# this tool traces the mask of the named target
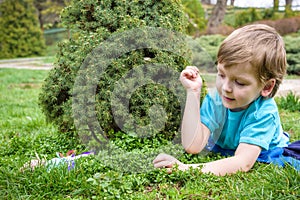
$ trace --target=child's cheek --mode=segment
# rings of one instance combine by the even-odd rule
[[[220,95],[222,91],[222,87],[223,83],[221,79],[217,77],[216,80],[216,86],[217,90],[219,93]]]

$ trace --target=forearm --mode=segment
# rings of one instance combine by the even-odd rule
[[[182,144],[185,150],[189,153],[197,153],[201,151],[205,146],[207,142],[209,134],[202,129],[204,129],[200,118],[200,92],[188,91],[187,94],[186,104],[182,121],[181,129],[182,139]]]
[[[220,160],[218,160],[211,162],[203,164],[202,167],[201,171],[204,173],[212,173],[219,176],[223,176],[227,174],[233,174],[239,171],[245,172],[249,171],[252,167],[254,163],[248,164],[243,163],[241,160],[234,156],[234,157],[225,158]]]
[[[249,144],[241,143],[238,147],[236,151],[234,156],[202,164],[197,164],[187,165],[187,167],[197,167],[200,165],[202,166],[201,171],[204,173],[212,173],[216,175],[223,176],[227,174],[233,174],[239,171],[246,172],[250,170],[253,166],[257,159],[262,149],[258,146]]]
[[[184,171],[190,168],[201,168],[201,172],[204,173],[211,173],[218,176],[222,176],[230,174],[233,174],[239,171],[245,172],[249,171],[252,167],[254,165],[243,165],[235,157],[231,157],[227,158],[211,162],[200,164],[187,164],[183,167],[180,169]]]

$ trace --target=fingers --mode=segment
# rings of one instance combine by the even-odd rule
[[[189,70],[191,70],[195,72],[195,73],[199,73],[199,69],[195,66],[188,66],[184,69]]]
[[[182,71],[182,75],[188,78],[192,78],[193,79],[198,77],[199,73],[199,69],[197,67],[193,66],[188,66]]]
[[[158,163],[154,163],[154,167],[157,168],[172,168],[173,165],[174,164],[169,161],[165,161],[167,160],[159,162]]]
[[[180,76],[180,80],[183,86],[188,90],[199,92],[201,90],[202,84],[202,80],[199,74],[199,71],[197,67],[193,66],[188,66],[181,72]]]
[[[162,154],[164,153],[160,154],[153,160],[154,167],[157,168],[162,168],[166,167],[168,168],[172,168],[175,163],[176,163],[176,159],[174,157],[167,154]]]
[[[188,80],[192,81],[196,81],[197,80],[198,82],[198,79],[201,80],[201,77],[200,77],[198,68],[194,66],[188,66],[181,72],[180,77],[181,82],[184,82]]]
[[[183,163],[182,163],[174,157],[170,155],[162,153],[161,152],[153,161],[154,167],[157,168],[166,168],[167,173],[172,173],[173,170],[175,165],[178,165],[178,169],[182,171],[184,171],[188,169],[189,167]]]

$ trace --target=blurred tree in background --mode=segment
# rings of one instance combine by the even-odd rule
[[[279,10],[279,0],[273,0],[273,9],[275,12]]]
[[[186,14],[188,18],[188,22],[189,22],[187,29],[187,33],[192,36],[198,37],[200,34],[200,33],[204,31],[206,27],[207,21],[205,18],[205,12],[199,0],[182,0],[183,8],[184,6],[184,11]]]
[[[33,0],[5,0],[1,3],[0,10],[0,58],[10,58],[23,57],[40,56],[44,54],[45,44],[42,32],[40,28],[35,8],[33,4]]]
[[[34,0],[34,4],[38,12],[38,17],[40,25],[40,27],[42,30],[50,28],[56,28],[61,26],[60,14],[64,7],[65,7],[70,4],[70,0]]]
[[[294,15],[294,13],[292,9],[292,4],[293,0],[285,0],[285,17],[290,17]]]
[[[217,0],[217,2],[214,7],[212,11],[211,15],[208,22],[207,29],[207,34],[214,33],[216,28],[217,30],[218,28],[222,23],[224,19],[226,12],[226,6],[227,0]]]

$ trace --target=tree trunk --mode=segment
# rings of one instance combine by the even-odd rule
[[[226,6],[227,0],[217,0],[217,2],[213,9],[212,13],[209,19],[207,30],[208,35],[209,34],[214,32],[213,30],[217,28],[218,28],[219,25],[221,25],[225,15],[226,11]]]
[[[235,6],[234,5],[235,0],[231,0],[230,3],[231,6]]]
[[[289,17],[293,16],[292,5],[292,0],[285,0],[286,3],[285,8],[285,17]]]
[[[202,5],[203,4],[210,5],[211,4],[211,0],[201,0]]]
[[[274,11],[278,11],[279,9],[279,0],[273,0],[273,9]]]
[[[35,7],[37,11],[38,18],[41,30],[45,29],[44,28],[44,22],[42,16],[42,12],[44,8],[43,3],[45,3],[45,0],[36,0],[34,1],[33,2]]]
[[[285,0],[286,3],[285,8],[287,10],[291,10],[292,6],[292,0]]]

